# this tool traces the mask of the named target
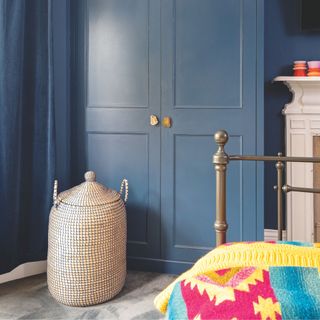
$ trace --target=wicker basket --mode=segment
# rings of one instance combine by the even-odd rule
[[[124,202],[121,198],[124,184],[126,188],[125,202],[128,194],[128,181],[124,179],[121,185],[120,193],[106,188],[95,181],[95,173],[90,171],[85,174],[85,182],[71,189],[57,195],[57,182],[55,182],[54,195],[54,205],[50,211],[48,246],[48,261],[47,271],[49,291],[56,300],[64,304],[74,306],[86,306],[101,303],[110,299],[120,292],[124,284],[126,275],[126,214]]]

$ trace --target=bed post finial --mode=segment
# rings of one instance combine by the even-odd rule
[[[216,220],[214,226],[216,233],[216,245],[218,246],[226,242],[226,233],[228,226],[226,220],[226,171],[229,158],[224,149],[225,145],[228,140],[228,133],[223,130],[219,130],[214,134],[214,139],[218,146],[218,150],[213,157],[213,164],[215,165],[216,177]]]

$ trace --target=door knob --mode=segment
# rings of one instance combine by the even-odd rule
[[[155,126],[159,124],[159,120],[157,116],[152,114],[151,116],[150,114],[150,124],[151,126]]]
[[[162,121],[162,126],[166,128],[171,128],[172,124],[172,119],[169,117],[167,116],[163,118]]]

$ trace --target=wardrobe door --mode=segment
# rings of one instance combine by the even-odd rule
[[[161,101],[162,117],[169,116],[172,120],[172,128],[162,128],[161,139],[162,148],[161,159],[161,220],[162,258],[168,260],[193,262],[215,246],[215,235],[213,227],[215,218],[215,175],[212,163],[212,155],[217,148],[213,139],[213,133],[219,129],[226,129],[231,134],[226,149],[229,154],[255,154],[257,130],[256,123],[256,49],[257,4],[255,0],[163,0],[161,17],[162,53],[162,97]],[[264,212],[256,212],[257,191],[255,163],[237,163],[228,165],[227,215],[229,224],[227,241],[255,240],[257,236],[257,215]]]
[[[121,180],[125,177],[129,182],[129,199],[127,205],[128,235],[128,256],[156,257],[160,256],[160,127],[150,125],[151,114],[160,115],[160,0],[88,0],[84,2],[85,22],[85,80],[85,110],[87,145],[87,168],[96,172],[98,181],[113,189],[119,190]]]

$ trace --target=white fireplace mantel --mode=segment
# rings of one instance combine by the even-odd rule
[[[291,102],[284,107],[283,111],[284,114],[299,114],[303,113],[312,114],[320,114],[320,77],[301,77],[285,76],[275,77],[274,81],[280,81],[285,83],[293,95],[293,98]]]
[[[286,77],[282,76],[274,79],[274,81],[280,81],[285,83],[293,95],[292,101],[286,104],[282,112],[285,117],[286,130],[285,128],[286,150],[286,156],[295,156],[312,157],[314,154],[314,136],[320,136],[320,77]],[[315,227],[318,228],[315,222],[314,207],[314,198],[313,194],[307,193],[298,193],[292,192],[287,194],[287,236],[288,240],[292,240],[313,242]],[[297,187],[307,187],[311,188],[314,186],[313,165],[309,163],[288,163],[286,173],[287,184]]]

